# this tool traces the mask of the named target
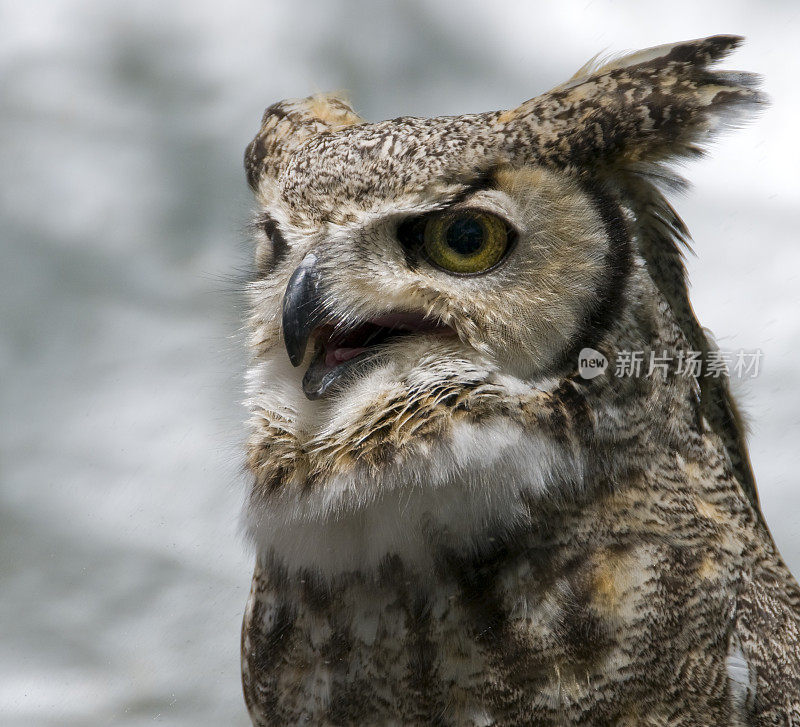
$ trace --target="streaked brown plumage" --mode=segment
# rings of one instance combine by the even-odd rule
[[[680,254],[689,234],[658,188],[676,181],[665,164],[698,151],[715,131],[764,103],[752,75],[710,70],[740,39],[720,36],[643,51],[600,68],[585,67],[569,82],[512,110],[458,117],[364,122],[342,100],[320,96],[272,105],[244,158],[249,182],[257,197],[257,280],[252,284],[249,469],[253,477],[247,517],[258,558],[241,641],[245,696],[254,725],[771,725],[800,723],[800,590],[776,550],[760,512],[740,420],[725,377],[603,375],[586,380],[577,375],[577,352],[591,346],[613,362],[623,350],[657,354],[713,349],[692,313]],[[430,229],[467,230],[443,254],[469,261],[476,235],[502,229],[486,219],[503,221],[503,252],[470,275],[449,273]]]

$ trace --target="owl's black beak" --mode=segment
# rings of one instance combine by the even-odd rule
[[[283,301],[282,314],[282,327],[285,346],[292,365],[296,367],[303,362],[308,340],[312,333],[323,321],[322,305],[319,296],[319,273],[316,268],[317,258],[313,253],[308,253],[293,274],[288,283]]]

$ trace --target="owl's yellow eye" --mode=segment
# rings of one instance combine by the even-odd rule
[[[423,249],[430,262],[446,271],[458,274],[473,274],[485,272],[500,262],[509,246],[509,233],[506,224],[496,216],[478,211],[467,211],[454,214],[444,214],[431,217],[425,225],[423,236]]]

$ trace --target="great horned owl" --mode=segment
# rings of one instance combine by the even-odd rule
[[[715,350],[690,307],[681,255],[688,232],[660,190],[679,183],[666,164],[698,153],[710,136],[763,103],[752,74],[711,70],[741,39],[722,35],[645,50],[599,67],[589,65],[564,84],[511,110],[443,118],[403,118],[368,124],[341,99],[320,95],[271,105],[244,157],[248,180],[256,196],[256,279],[251,286],[251,345],[248,527],[258,554],[242,639],[244,692],[254,725],[800,725],[800,590],[780,558],[761,515],[740,420],[725,376],[674,368],[621,377],[610,365],[598,376],[581,377],[578,353],[589,347],[607,362],[628,351],[675,361],[694,350],[707,362]]]

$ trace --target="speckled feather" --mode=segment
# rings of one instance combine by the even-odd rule
[[[598,68],[584,68],[571,81],[510,111],[455,117],[365,122],[338,98],[319,96],[270,106],[244,160],[257,203],[259,279],[252,284],[249,467],[253,480],[245,519],[258,557],[241,639],[244,693],[254,725],[773,725],[800,724],[800,590],[781,560],[760,515],[740,421],[725,378],[709,382],[679,375],[581,379],[576,371],[578,349],[591,345],[613,362],[620,350],[659,354],[713,347],[693,315],[679,253],[689,234],[655,184],[675,181],[665,164],[696,152],[712,133],[763,103],[752,76],[708,69],[741,39],[721,36],[643,51]],[[281,343],[280,304],[289,276],[309,251],[319,258],[326,312],[349,323],[394,310],[418,310],[453,327],[454,339],[417,334],[391,343],[349,385],[318,401],[306,401]],[[460,279],[409,261],[394,236],[403,216],[464,207],[485,209],[509,219],[520,239],[504,265],[484,276]]]

